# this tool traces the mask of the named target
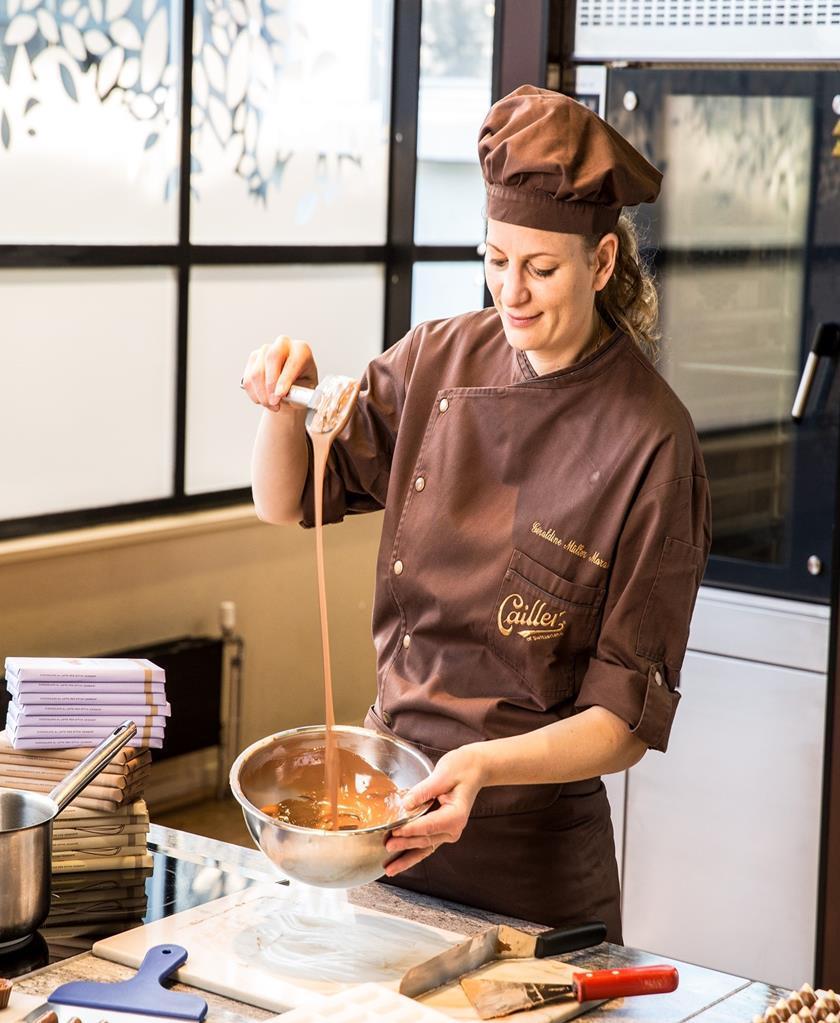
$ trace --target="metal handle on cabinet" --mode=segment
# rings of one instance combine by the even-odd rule
[[[791,413],[792,418],[798,422],[803,418],[819,361],[823,356],[836,357],[840,349],[840,324],[834,323],[823,323],[818,326],[815,335],[811,350],[808,355],[794,401]]]

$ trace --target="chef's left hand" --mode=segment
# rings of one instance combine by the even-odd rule
[[[439,807],[394,831],[385,845],[389,853],[403,853],[386,866],[385,873],[390,877],[415,865],[430,855],[442,844],[457,842],[465,827],[475,799],[482,786],[483,773],[477,748],[480,744],[470,744],[449,752],[442,757],[429,777],[410,790],[402,800],[407,811],[433,799],[438,799]]]

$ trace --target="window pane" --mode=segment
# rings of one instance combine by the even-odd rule
[[[418,123],[415,240],[418,244],[478,244],[483,238],[484,187],[477,156],[478,132],[490,105],[492,64],[494,5],[486,0],[424,0],[423,7]]]
[[[180,118],[180,29],[182,10],[181,0],[31,0],[0,0],[0,168],[4,196],[15,200],[4,204],[0,227],[0,243],[172,243],[176,241]]]
[[[173,479],[176,327],[176,279],[171,269],[129,269],[111,270],[0,270],[0,300],[5,326],[0,345],[0,376],[6,383],[0,410],[0,432],[4,438],[4,483],[0,499],[0,518],[4,519],[133,502],[171,496]]]
[[[484,281],[483,264],[479,262],[423,262],[414,264],[412,291],[412,325],[429,320],[454,316],[469,311],[484,308]]]
[[[386,227],[392,0],[266,0],[266,4],[250,0],[196,0],[193,83],[192,241],[202,243],[384,243]]]
[[[328,373],[360,376],[369,361],[382,351],[384,275],[382,265],[266,267],[198,267],[192,272],[189,333],[186,492],[199,493],[250,485],[250,455],[261,412],[240,389],[239,383],[248,354],[282,332],[307,341],[312,347],[321,377]]]

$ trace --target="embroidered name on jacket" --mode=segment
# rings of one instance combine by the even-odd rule
[[[527,641],[546,640],[563,636],[566,628],[565,611],[554,611],[544,600],[537,600],[529,605],[519,593],[511,593],[501,601],[497,616],[497,626],[502,636],[508,637],[514,632]]]

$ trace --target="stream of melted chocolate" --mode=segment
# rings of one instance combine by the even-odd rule
[[[288,758],[277,767],[278,781],[282,789],[299,794],[261,808],[264,812],[286,823],[324,830],[348,830],[369,827],[394,821],[401,817],[402,807],[397,787],[386,775],[374,768],[356,753],[338,748],[334,733],[335,721],[326,594],[323,540],[323,496],[326,467],[331,445],[343,422],[345,408],[351,393],[345,390],[335,406],[319,412],[308,430],[313,444],[315,504],[315,538],[325,696],[326,746],[321,758],[318,749],[302,756]]]

